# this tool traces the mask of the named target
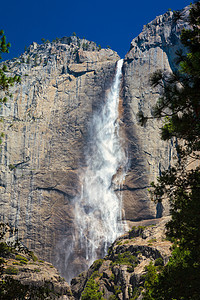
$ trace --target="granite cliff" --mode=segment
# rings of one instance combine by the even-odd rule
[[[41,45],[34,43],[20,57],[7,62],[10,72],[17,74],[22,77],[22,82],[12,89],[13,98],[1,108],[1,114],[5,120],[0,126],[5,135],[0,156],[1,167],[0,182],[1,212],[1,221],[8,222],[18,229],[18,236],[26,246],[33,250],[42,258],[55,264],[63,275],[66,274],[65,263],[67,258],[66,247],[72,239],[72,234],[74,215],[73,200],[81,191],[80,175],[84,172],[86,165],[85,158],[83,154],[88,142],[88,129],[93,113],[98,111],[105,99],[105,95],[110,86],[115,73],[116,63],[119,59],[118,54],[110,49],[99,49],[95,43],[74,36],[69,38],[65,37],[54,42]],[[174,60],[176,50],[180,47],[179,34],[185,23],[184,19],[177,22],[172,12],[167,12],[145,26],[142,33],[132,41],[130,50],[125,57],[123,69],[123,75],[119,113],[123,146],[127,153],[128,161],[128,170],[122,189],[124,216],[126,220],[133,221],[158,217],[168,214],[168,203],[157,207],[150,201],[147,190],[151,181],[156,179],[162,169],[168,167],[176,154],[175,147],[176,140],[169,143],[161,142],[159,134],[160,123],[151,119],[143,129],[138,125],[136,118],[138,110],[143,109],[149,116],[160,92],[151,88],[149,84],[150,74],[159,68],[170,70],[176,68]],[[182,16],[186,17],[188,9],[184,9]]]
[[[1,125],[1,130],[5,133],[5,137],[1,153],[1,178],[0,182],[1,204],[1,220],[11,224],[19,229],[18,238],[22,239],[25,245],[47,260],[55,263],[64,274],[65,245],[59,246],[62,241],[70,242],[73,224],[73,198],[80,193],[80,187],[79,176],[84,169],[85,165],[83,150],[87,145],[87,128],[93,112],[97,110],[104,99],[104,95],[109,87],[115,71],[116,62],[119,58],[116,52],[109,49],[98,50],[95,43],[73,37],[61,39],[55,43],[48,43],[41,45],[33,43],[26,52],[18,58],[7,62],[10,71],[19,74],[22,78],[22,84],[13,88],[13,99],[1,108],[1,113],[4,117],[4,121]]]
[[[177,69],[176,60],[176,51],[182,49],[185,51],[179,40],[181,30],[187,26],[186,19],[188,15],[188,6],[181,11],[182,19],[176,20],[176,13],[169,11],[162,15],[157,17],[151,22],[144,26],[142,33],[137,37],[132,40],[130,49],[125,57],[123,71],[123,89],[122,93],[123,103],[123,126],[128,147],[129,168],[124,185],[123,199],[124,199],[124,207],[126,214],[126,219],[133,220],[138,220],[158,217],[169,214],[169,208],[167,203],[160,204],[156,206],[149,199],[148,188],[151,182],[156,180],[162,170],[166,169],[173,163],[173,159],[176,154],[176,140],[171,140],[169,144],[160,139],[160,128],[162,123],[155,120],[149,119],[145,127],[141,127],[137,120],[137,114],[141,109],[146,116],[152,117],[152,109],[159,97],[159,90],[151,87],[149,82],[151,74],[159,69],[169,71]]]

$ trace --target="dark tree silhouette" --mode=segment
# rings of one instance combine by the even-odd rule
[[[184,56],[181,52],[177,52],[180,68],[176,73],[171,74],[158,70],[151,78],[151,84],[153,87],[160,86],[162,93],[154,109],[152,118],[165,118],[165,123],[161,130],[161,137],[163,140],[176,139],[178,143],[177,151],[178,157],[176,165],[163,172],[159,178],[157,184],[152,183],[151,195],[153,200],[160,203],[165,196],[169,199],[172,220],[167,224],[167,235],[173,242],[173,251],[169,262],[160,273],[156,275],[152,283],[147,275],[146,291],[143,299],[193,299],[191,300],[200,299],[200,220],[200,165],[199,161],[200,141],[200,2],[196,1],[191,7],[188,21],[191,29],[183,29],[181,36],[182,44],[187,48],[189,53]],[[148,118],[141,111],[138,115],[141,123],[147,122]],[[152,273],[152,265],[149,269]]]

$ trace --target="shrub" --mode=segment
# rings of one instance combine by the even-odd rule
[[[35,255],[33,251],[29,251],[28,254],[31,258],[33,261],[37,261],[38,259],[36,255]]]
[[[4,270],[4,271],[6,274],[13,275],[17,275],[19,271],[17,268],[13,267],[9,267]]]
[[[20,261],[21,263],[25,262],[26,264],[28,261],[29,260],[25,257],[21,255],[17,255],[16,254],[15,259]]]
[[[14,262],[11,264],[16,265],[20,265],[20,263],[18,262]]]
[[[83,292],[82,291],[81,299],[84,300],[103,300],[103,293],[98,290],[99,289],[99,285],[97,284],[93,278],[90,278],[88,281],[86,286]]]
[[[129,242],[129,240],[127,240],[123,243],[126,244],[130,243]]]
[[[129,266],[128,268],[127,266],[127,271],[130,273],[134,272],[134,267],[136,266]]]
[[[109,279],[109,282],[115,282],[115,275],[112,273]]]
[[[129,232],[129,238],[135,238],[141,236],[146,227],[147,226],[133,226],[131,230]]]
[[[151,244],[157,241],[156,238],[155,238],[148,240],[148,245],[153,245]]]
[[[0,242],[0,255],[4,257],[8,256],[12,251],[11,247],[10,247],[4,242]]]
[[[41,271],[39,268],[36,268],[32,271],[38,273]]]
[[[122,291],[121,292],[121,287],[120,287],[116,285],[114,287],[115,295],[117,295],[121,293]]]
[[[10,170],[11,171],[15,169],[16,167],[16,166],[12,164],[8,164],[10,165],[8,166]]]
[[[117,241],[116,244],[118,245],[122,245],[122,241]]]
[[[119,264],[122,265],[128,265],[133,266],[133,265],[135,266],[136,265],[138,260],[135,256],[130,253],[132,252],[127,251],[123,253],[119,253],[114,259],[113,265]]]
[[[109,300],[118,300],[118,299],[115,295],[111,295],[109,298]]]
[[[93,267],[94,271],[98,270],[101,266],[102,265],[104,260],[103,259],[99,259],[97,260],[93,263]]]
[[[91,276],[91,278],[96,279],[94,278],[100,277],[100,275],[98,271],[94,271]]]
[[[160,257],[161,258],[157,258],[154,263],[155,266],[163,266],[164,264],[164,262],[162,258]]]

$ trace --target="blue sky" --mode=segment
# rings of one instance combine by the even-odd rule
[[[114,50],[123,58],[129,49],[131,40],[141,32],[144,24],[146,24],[152,20],[157,16],[164,13],[170,8],[174,10],[182,9],[185,6],[190,4],[192,0],[167,0],[169,1],[155,0],[149,1],[145,0],[141,1],[127,0],[122,1],[104,0],[99,1],[91,0],[86,0],[82,1],[78,0],[37,0],[33,1],[23,0],[10,0],[8,1],[2,1],[1,6],[0,29],[4,30],[8,42],[11,42],[11,46],[10,53],[4,56],[4,59],[7,59],[18,56],[24,51],[24,47],[29,45],[34,41],[41,44],[41,38],[52,40],[57,37],[70,36],[74,31],[80,38],[84,37],[95,42],[103,47],[109,46]]]

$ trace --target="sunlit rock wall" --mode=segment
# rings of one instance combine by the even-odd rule
[[[188,13],[188,7],[181,12],[182,19],[177,21],[173,12],[169,11],[163,15],[156,17],[156,19],[144,26],[142,33],[132,41],[130,49],[125,58],[123,73],[124,73],[123,82],[123,124],[128,147],[129,163],[129,171],[126,177],[123,196],[126,215],[126,219],[133,220],[148,218],[159,217],[163,214],[168,214],[168,204],[164,202],[164,208],[160,204],[156,206],[149,198],[148,188],[151,182],[156,180],[162,170],[168,168],[173,162],[174,157],[176,153],[175,149],[176,141],[172,140],[168,142],[161,141],[160,136],[160,128],[164,122],[150,119],[144,127],[140,126],[137,121],[137,114],[139,110],[142,110],[146,116],[152,117],[152,109],[159,97],[159,90],[151,87],[149,80],[152,73],[159,69],[166,71],[176,70],[177,66],[175,60],[177,50],[183,48],[180,41],[180,35],[182,28],[187,27],[186,20]]]
[[[57,258],[61,259],[64,266],[66,254],[65,250],[57,247],[62,240],[71,240],[71,229],[73,225],[73,198],[79,194],[80,190],[79,176],[85,166],[83,153],[87,143],[88,125],[94,111],[98,109],[105,98],[105,94],[111,83],[115,73],[116,61],[120,58],[115,52],[109,49],[98,50],[95,43],[85,40],[81,40],[75,37],[61,39],[56,42],[40,45],[33,43],[27,51],[18,58],[7,62],[9,68],[13,73],[21,75],[22,83],[13,88],[13,98],[7,104],[2,106],[1,113],[4,117],[4,121],[1,125],[1,131],[5,133],[0,156],[1,169],[0,178],[0,210],[1,220],[9,223],[18,228],[18,235],[26,246],[33,250],[41,257],[56,264]]]

